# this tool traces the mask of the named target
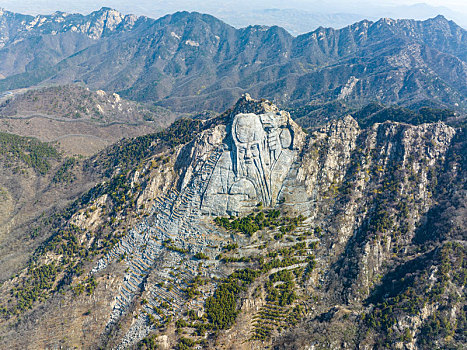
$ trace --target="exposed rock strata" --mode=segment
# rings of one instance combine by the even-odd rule
[[[182,334],[205,343],[208,348],[260,349],[272,345],[282,348],[345,348],[383,346],[385,337],[402,348],[424,349],[422,329],[441,312],[453,322],[461,317],[465,302],[455,272],[449,271],[446,261],[458,266],[462,256],[463,234],[458,232],[455,242],[443,242],[451,236],[450,228],[436,241],[423,231],[437,209],[447,217],[450,206],[438,207],[443,200],[450,203],[443,190],[456,192],[456,211],[461,213],[465,199],[462,180],[452,183],[450,179],[462,179],[466,169],[458,149],[465,149],[461,132],[442,123],[415,125],[391,122],[379,123],[362,130],[350,115],[307,134],[291,120],[288,114],[266,101],[256,101],[245,95],[233,109],[216,118],[204,122],[202,131],[189,142],[162,152],[158,157],[165,160],[156,167],[150,157],[127,175],[128,187],[140,189],[134,203],[145,214],[111,250],[95,263],[90,275],[102,280],[115,269],[121,269],[122,278],[111,277],[114,299],[110,304],[105,330],[94,345],[120,349],[133,347],[146,336],[156,333],[158,345],[165,349],[174,348]],[[246,268],[257,272],[256,280],[242,290],[234,305],[238,308],[237,322],[209,337],[204,332],[186,331],[186,323],[202,320],[206,310],[206,301],[232,272]],[[279,209],[276,215],[301,218],[288,228],[268,227],[244,234],[215,225],[214,217],[223,216],[228,222],[253,212],[260,216],[262,209]],[[370,321],[387,311],[387,303],[396,303],[415,290],[426,296],[423,302],[412,307],[410,312],[387,316],[396,318],[383,333],[376,320],[374,328],[369,328]],[[106,194],[92,201],[94,213],[86,216],[84,209],[72,216],[71,222],[83,231],[96,229],[99,219],[109,201]],[[270,290],[282,291],[281,286],[294,286],[289,302],[271,302]],[[271,260],[283,253],[268,269],[262,265],[266,258]],[[455,215],[452,231],[463,226]],[[287,283],[276,280],[274,276],[287,276]],[[431,290],[441,293],[439,299],[433,298]],[[459,295],[452,299],[447,295]]]
[[[325,285],[326,299],[339,303],[359,304],[370,292],[379,275],[387,272],[387,263],[403,252],[405,247],[414,237],[414,229],[432,205],[432,175],[443,162],[455,133],[454,129],[441,123],[416,126],[398,123],[375,124],[371,129],[361,130],[355,120],[350,116],[330,124],[306,137],[286,113],[269,106],[262,114],[244,113],[242,105],[249,102],[249,97],[245,97],[228,117],[226,126],[220,125],[201,133],[193,142],[180,150],[178,163],[184,164],[180,192],[173,190],[163,197],[153,209],[150,218],[134,229],[98,266],[101,270],[114,257],[126,252],[130,270],[127,275],[111,317],[111,323],[117,320],[135,295],[146,289],[149,302],[144,308],[148,314],[163,301],[171,303],[174,317],[193,306],[184,302],[182,294],[183,282],[199,274],[193,261],[184,261],[177,252],[164,253],[163,241],[170,239],[176,246],[193,253],[202,251],[213,257],[222,252],[218,248],[208,249],[214,242],[229,239],[205,219],[205,215],[237,215],[250,212],[260,202],[267,207],[275,207],[279,201],[287,211],[301,213],[309,217],[308,226],[324,228],[323,247],[319,259],[320,270],[324,273],[316,283]],[[119,348],[125,347],[146,335],[151,329],[141,316],[134,322]],[[171,280],[175,288],[168,293],[157,286],[144,284],[145,276],[152,274],[154,281],[165,281],[176,266],[187,276]],[[210,276],[226,276],[226,267],[215,260],[209,266]],[[391,223],[384,227],[374,227],[375,216],[382,215]],[[397,205],[401,200],[407,205],[410,216],[404,217]],[[157,266],[158,273],[151,272],[151,266]],[[280,165],[275,170],[273,162]]]

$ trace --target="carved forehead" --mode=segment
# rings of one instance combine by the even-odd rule
[[[259,116],[249,113],[251,114],[239,114],[235,116],[233,123],[233,134],[234,140],[242,143],[246,143],[256,141],[260,141],[264,136],[264,129],[259,117]]]

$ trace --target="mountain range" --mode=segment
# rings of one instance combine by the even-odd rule
[[[1,18],[3,24],[1,32],[3,47],[0,51],[0,71],[5,77],[0,83],[0,89],[5,91],[34,86],[81,83],[91,88],[115,92],[128,99],[154,103],[176,112],[197,113],[206,110],[220,112],[235,102],[243,92],[249,92],[254,96],[268,98],[285,108],[309,105],[311,109],[337,101],[344,103],[346,112],[375,101],[387,104],[397,104],[415,109],[421,106],[449,107],[465,114],[467,77],[466,72],[467,48],[465,30],[441,16],[424,21],[382,19],[376,22],[362,21],[341,29],[320,28],[312,32],[295,37],[280,27],[253,26],[236,29],[211,16],[197,13],[179,12],[156,20],[145,17],[124,16],[111,9],[104,8],[87,16],[58,13],[48,16],[29,17],[4,12]],[[306,115],[293,115],[298,122],[302,117],[304,126],[312,123]],[[31,55],[18,54],[29,51]]]

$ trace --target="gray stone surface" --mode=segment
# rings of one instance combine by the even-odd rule
[[[259,203],[267,207],[271,207],[275,205],[284,180],[287,175],[297,153],[294,137],[295,131],[288,113],[276,111],[258,115],[251,113],[239,113],[234,117],[227,136],[224,150],[209,180],[206,192],[203,196],[201,210],[213,215],[236,215],[249,211]]]
[[[186,300],[183,290],[195,276],[205,274],[207,278],[225,277],[226,273],[215,258],[222,250],[222,246],[230,237],[212,225],[212,216],[225,215],[237,215],[248,212],[260,202],[266,207],[275,206],[285,180],[303,143],[304,135],[300,128],[293,122],[287,112],[280,111],[274,106],[264,102],[262,113],[245,113],[241,110],[231,115],[226,127],[219,125],[197,136],[193,143],[180,151],[179,157],[186,157],[178,162],[184,165],[181,175],[181,191],[173,189],[157,200],[148,217],[137,225],[105,256],[97,264],[92,273],[106,268],[108,264],[123,256],[129,266],[107,326],[111,327],[127,312],[136,295],[144,292],[148,303],[143,306],[145,313],[137,317],[117,348],[123,350],[148,334],[152,328],[149,324],[147,314],[153,315],[159,321],[165,321],[154,309],[161,309],[165,303],[170,304],[170,310],[165,310],[165,315],[179,316],[188,303],[195,303],[189,307],[202,307],[203,302]],[[191,257],[199,251],[210,256],[209,269],[202,271],[198,267],[199,261]],[[188,253],[176,252],[164,246],[163,242],[170,240],[172,246],[183,249]],[[159,283],[146,284],[149,274],[152,280]],[[249,96],[245,96],[245,103],[251,103]]]

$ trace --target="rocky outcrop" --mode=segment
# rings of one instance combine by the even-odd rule
[[[134,15],[122,15],[118,11],[105,7],[86,16],[78,14],[70,14],[58,11],[51,15],[42,15],[32,16],[15,14],[4,10],[0,10],[0,16],[1,20],[4,24],[2,32],[1,42],[2,44],[0,48],[5,46],[6,43],[23,39],[29,36],[41,34],[49,34],[54,35],[66,32],[71,32],[82,33],[92,39],[98,39],[113,32],[132,29],[138,17]]]
[[[151,217],[139,225],[100,262],[95,272],[101,270],[110,263],[113,257],[126,256],[129,269],[113,312],[109,326],[118,321],[128,308],[132,299],[141,293],[147,296],[149,303],[143,308],[147,314],[152,314],[162,323],[166,319],[152,312],[161,303],[169,303],[172,307],[171,315],[176,318],[189,307],[181,292],[197,274],[195,265],[181,258],[180,252],[191,254],[198,252],[214,257],[223,251],[213,243],[228,237],[205,220],[206,216],[244,215],[254,211],[258,204],[267,208],[282,208],[290,213],[299,213],[308,217],[306,227],[319,228],[321,245],[318,255],[318,264],[321,277],[315,279],[316,286],[311,288],[323,298],[319,309],[338,304],[359,305],[388,270],[388,264],[407,254],[417,226],[433,204],[432,194],[436,173],[441,166],[455,134],[454,129],[441,123],[416,126],[400,123],[387,122],[362,130],[351,116],[331,123],[309,135],[305,135],[288,114],[265,102],[256,102],[246,95],[224,118],[225,124],[215,125],[202,132],[190,143],[180,149],[176,163],[178,171],[180,191],[172,190],[162,197],[151,211]],[[121,349],[145,336],[152,329],[141,316],[133,324],[120,345]],[[215,260],[210,265],[209,276],[225,276],[227,265]],[[148,277],[157,282],[168,278],[174,286],[169,292],[145,281]],[[168,277],[175,267],[184,273],[174,281]],[[257,113],[246,113],[244,105],[255,102]],[[321,284],[323,290],[314,289]],[[157,266],[157,272],[150,272]]]
[[[120,349],[135,347],[139,341],[156,342],[163,348],[173,348],[179,343],[202,342],[207,348],[226,349],[238,344],[241,349],[259,349],[267,346],[308,348],[319,347],[351,349],[358,345],[383,348],[389,343],[421,350],[435,337],[425,337],[424,332],[442,319],[449,319],[452,327],[463,322],[460,318],[466,300],[462,296],[464,244],[458,220],[454,221],[456,242],[446,233],[435,240],[420,233],[433,218],[433,211],[445,197],[443,189],[458,192],[463,183],[452,185],[450,178],[463,179],[462,132],[441,122],[417,125],[395,122],[376,123],[363,130],[352,116],[336,120],[307,134],[283,111],[267,101],[257,101],[245,94],[232,109],[219,116],[197,124],[200,131],[185,143],[171,143],[166,147],[155,138],[147,138],[148,151],[154,152],[133,168],[123,167],[116,170],[108,193],[98,192],[87,205],[73,214],[67,224],[77,231],[79,241],[88,247],[93,244],[91,231],[103,231],[101,216],[118,201],[118,208],[108,220],[116,225],[127,215],[125,197],[136,207],[135,224],[127,228],[93,265],[85,279],[104,280],[113,276],[113,298],[102,338],[96,346]],[[166,134],[168,140],[184,139],[177,129]],[[443,205],[443,215],[454,212],[447,203]],[[461,211],[463,197],[458,195],[456,209]],[[62,256],[47,254],[47,263]],[[463,340],[454,332],[451,336],[460,345]],[[129,149],[137,149],[140,144],[134,142]]]
[[[57,63],[79,51],[83,50],[94,44],[101,39],[118,33],[122,33],[132,30],[140,17],[133,15],[122,15],[118,11],[108,8],[103,8],[88,15],[72,14],[61,12],[56,12],[50,15],[40,15],[34,16],[17,14],[0,9],[0,72],[4,77],[13,74],[21,73],[37,69],[41,69]]]

